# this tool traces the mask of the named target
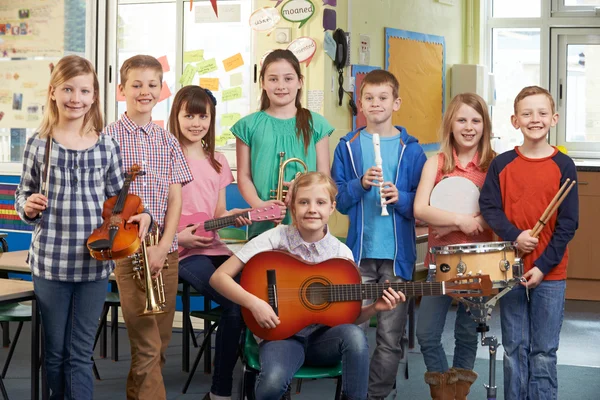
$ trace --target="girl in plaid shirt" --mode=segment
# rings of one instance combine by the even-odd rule
[[[123,185],[119,148],[114,140],[100,132],[103,124],[98,95],[99,85],[92,63],[75,55],[62,58],[52,72],[42,124],[26,145],[21,180],[16,193],[15,207],[22,220],[35,226],[29,253],[34,289],[40,310],[45,342],[45,366],[52,399],[93,399],[92,357],[95,333],[107,290],[108,278],[113,267],[112,263],[94,260],[86,249],[86,241],[94,229],[101,225],[103,204],[106,199],[117,194]],[[150,222],[150,215],[140,213],[128,221],[140,223],[140,238],[144,235]],[[49,183],[44,193],[40,193],[42,183],[46,178],[45,156],[47,147],[51,150],[49,160]],[[49,139],[53,146],[46,147]]]

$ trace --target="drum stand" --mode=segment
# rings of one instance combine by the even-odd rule
[[[481,335],[481,345],[485,347],[489,347],[489,379],[487,384],[483,384],[487,392],[487,400],[496,400],[496,395],[497,389],[495,380],[496,372],[496,352],[500,344],[495,336],[485,336],[490,329],[487,322],[491,317],[491,313],[497,302],[501,298],[520,282],[518,279],[513,279],[507,282],[507,286],[497,294],[486,301],[482,298],[457,298],[467,307],[467,311],[470,315],[478,324],[476,329]]]

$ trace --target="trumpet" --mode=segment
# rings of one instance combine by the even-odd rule
[[[133,278],[138,281],[141,289],[145,292],[146,298],[146,305],[144,311],[139,316],[156,315],[165,313],[166,301],[163,277],[161,272],[156,279],[152,279],[149,262],[148,263],[147,247],[157,245],[160,237],[158,230],[155,226],[147,235],[146,239],[142,241],[140,249],[130,257],[132,260],[134,274]],[[165,258],[164,268],[168,268],[168,263]]]
[[[276,189],[271,189],[270,192],[271,193],[270,198],[276,200],[283,201],[283,200],[287,194],[288,190],[284,188],[284,181],[285,169],[288,164],[294,162],[301,164],[303,168],[305,173],[309,170],[305,162],[298,158],[290,158],[284,161],[285,156],[285,152],[279,152],[280,160],[278,176],[278,183]],[[295,176],[296,179],[302,172],[298,172]]]
[[[382,160],[380,148],[380,139],[379,134],[375,133],[372,135],[373,139],[374,151],[376,167],[381,169],[383,175]],[[381,212],[381,216],[389,216],[385,202],[386,201],[384,197],[380,196]],[[382,181],[379,187],[380,194],[381,196],[381,189],[383,186],[383,182],[384,180],[382,175]]]

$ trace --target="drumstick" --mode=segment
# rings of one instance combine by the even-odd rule
[[[555,202],[550,211],[545,217],[542,221],[537,230],[534,230],[532,236],[537,237],[541,232],[546,223],[550,218],[555,213],[570,191],[577,182],[573,180],[566,190],[564,190],[559,199]],[[567,182],[565,180],[565,185]]]
[[[566,188],[571,178],[567,178],[563,184],[559,189],[559,190],[545,210],[541,217],[538,220],[536,224],[532,230],[532,234],[533,233],[541,229],[539,228],[544,225],[541,224],[545,224],[545,220],[547,219],[548,215],[555,204],[561,195],[562,193]]]

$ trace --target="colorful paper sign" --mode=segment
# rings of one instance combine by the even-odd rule
[[[249,18],[249,22],[252,29],[259,32],[265,32],[270,33],[275,27],[281,18],[279,12],[276,8],[272,7],[264,7],[253,12]]]
[[[244,65],[244,62],[241,53],[238,53],[222,61],[226,72],[228,72],[234,69]]]
[[[219,91],[219,78],[200,78],[199,82],[199,86],[205,89],[209,89],[211,91]]]
[[[166,55],[158,58],[157,59],[160,63],[162,67],[163,71],[163,73],[169,72],[170,70],[170,68],[167,57]]]
[[[290,43],[287,48],[288,50],[292,51],[297,58],[300,63],[306,62],[307,67],[309,65],[316,51],[317,46],[315,40],[309,37],[299,37]]]
[[[327,30],[324,34],[324,39],[323,46],[326,54],[333,60],[335,60],[337,45],[334,39],[333,38],[332,33],[328,31]]]
[[[186,51],[183,55],[183,63],[187,63],[199,62],[204,61],[203,55],[204,57],[204,52],[203,48],[198,50]]]
[[[183,87],[191,84],[194,77],[196,73],[196,69],[193,65],[189,64],[188,63],[185,68],[183,73],[179,81]]]
[[[219,70],[218,69],[215,57],[211,59],[207,60],[206,60],[196,64],[197,74],[202,75],[212,72]]]
[[[235,73],[231,75],[230,76],[230,87],[239,86],[243,84],[243,75],[240,71],[240,73]]]
[[[161,102],[169,98],[171,95],[172,94],[169,87],[167,83],[163,81],[161,90],[158,102]]]
[[[281,16],[285,19],[292,22],[300,22],[299,29],[311,18],[315,11],[314,4],[309,0],[290,0],[283,5],[281,9]]]
[[[236,88],[227,89],[222,91],[222,101],[224,102],[239,99],[242,97],[242,88],[240,87],[234,87]]]
[[[337,27],[336,21],[337,19],[336,15],[336,11],[332,9],[324,9],[323,14],[323,28],[325,31],[330,30],[335,31]]]
[[[225,114],[221,114],[221,126],[232,126],[241,118],[241,114],[239,113],[229,113]]]

